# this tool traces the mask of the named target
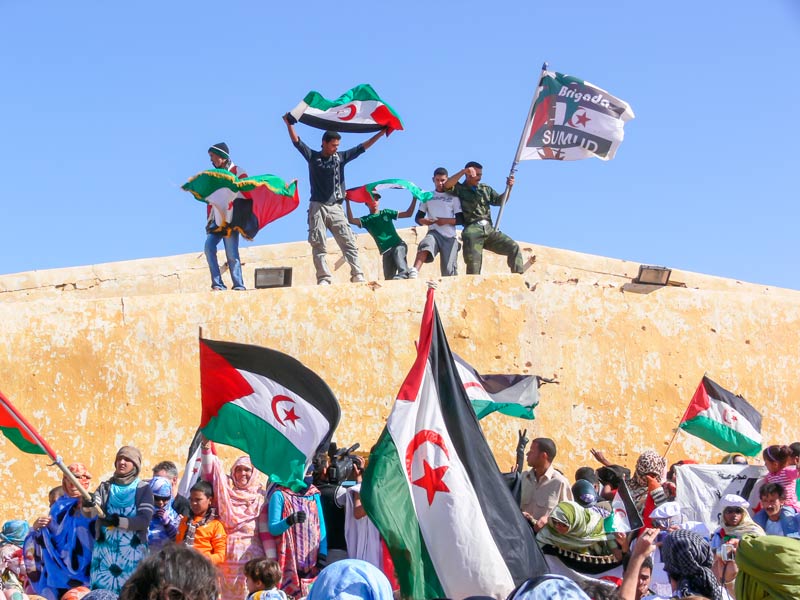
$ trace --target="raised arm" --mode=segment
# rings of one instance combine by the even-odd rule
[[[345,198],[346,208],[346,213],[347,219],[350,224],[355,225],[359,227],[362,227],[360,218],[354,218],[352,212],[349,198]]]
[[[462,176],[466,175],[470,169],[465,168],[455,173],[447,179],[443,186],[445,190],[450,190],[458,183]]]
[[[371,137],[371,138],[362,144],[365,150],[369,149],[372,146],[384,135],[388,136],[388,129],[384,128]]]
[[[293,123],[289,119],[289,113],[287,113],[283,116],[283,120],[287,127],[288,132],[292,142],[297,143],[300,139],[295,130]]]
[[[635,600],[639,572],[645,559],[653,550],[655,546],[655,539],[660,530],[656,529],[646,529],[638,538],[634,549],[631,555],[627,568],[624,573],[622,583],[619,588],[618,593],[620,600]]]
[[[398,213],[398,218],[407,218],[411,216],[414,212],[416,205],[417,199],[412,194],[412,201],[407,210],[402,212]]]

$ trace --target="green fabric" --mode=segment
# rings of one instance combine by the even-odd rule
[[[232,191],[241,192],[251,191],[264,186],[276,195],[290,196],[294,195],[297,182],[293,181],[289,183],[277,176],[268,174],[239,179],[236,175],[225,169],[209,169],[194,176],[183,185],[182,189],[191,193],[197,200],[206,202],[206,198],[219,189],[226,188]]]
[[[28,441],[23,435],[19,428],[11,427],[0,427],[0,431],[20,450],[26,453],[33,454],[47,454],[44,450],[36,444]]]
[[[727,452],[738,452],[748,456],[757,456],[762,450],[762,444],[731,428],[726,425],[701,414],[679,424],[680,428],[702,439],[720,449]]]
[[[604,520],[598,512],[584,508],[574,501],[561,501],[550,514],[547,525],[536,535],[537,542],[541,545],[547,544],[581,553],[607,553],[602,546],[613,538],[614,534],[604,532]],[[565,523],[569,526],[568,532],[563,534],[556,531],[554,521]]]
[[[800,540],[779,536],[766,535],[755,537],[745,537],[739,544],[736,556],[736,561],[739,571],[736,580],[735,591],[737,599],[756,600],[768,599],[773,600],[797,600],[800,596]]]
[[[356,101],[377,101],[382,103],[389,111],[393,115],[400,121],[402,121],[394,109],[381,99],[372,87],[368,84],[361,84],[349,90],[334,100],[329,100],[316,91],[310,91],[304,98],[304,102],[310,106],[322,111],[324,111]]]
[[[379,192],[385,189],[407,189],[420,203],[425,203],[433,197],[433,192],[424,191],[412,182],[401,179],[385,179],[367,184],[364,186],[368,193],[374,198],[374,192]]]
[[[365,510],[385,541],[393,561],[402,596],[406,598],[441,598],[445,595],[423,538],[406,479],[405,467],[389,431],[385,428],[370,455],[368,464],[364,474],[360,495]]]
[[[368,231],[375,241],[381,254],[403,242],[398,234],[393,223],[397,218],[398,212],[391,209],[383,209],[373,214],[369,214],[360,218],[362,227]]]
[[[460,199],[465,226],[483,219],[491,221],[491,217],[490,206],[500,206],[500,196],[494,189],[487,185],[480,183],[474,188],[457,182],[453,191]]]

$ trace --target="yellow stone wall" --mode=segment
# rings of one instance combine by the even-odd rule
[[[307,243],[242,248],[247,285],[257,266],[292,266],[293,288],[211,293],[203,252],[190,255],[0,276],[0,387],[68,462],[85,461],[98,481],[111,472],[114,453],[124,443],[141,448],[146,470],[163,458],[181,463],[200,416],[197,336],[201,326],[206,337],[268,346],[293,355],[322,376],[340,399],[343,416],[335,440],[342,445],[358,441],[367,449],[378,437],[402,379],[412,363],[425,292],[424,277],[438,277],[438,265],[426,265],[417,281],[383,281],[375,244],[366,236],[359,238],[368,284],[349,284],[349,270],[332,242],[329,247],[336,285],[316,287]],[[483,275],[440,279],[436,299],[452,348],[482,372],[531,373],[559,379],[559,385],[544,385],[535,422],[492,415],[481,422],[503,470],[512,464],[517,428],[528,427],[529,435],[554,437],[560,451],[555,464],[571,478],[578,465],[593,464],[588,449],[601,447],[612,460],[631,466],[639,452],[650,447],[662,452],[704,372],[725,387],[741,394],[763,412],[765,440],[786,443],[800,439],[800,424],[786,417],[799,398],[800,293],[674,270],[672,279],[686,286],[649,289],[631,283],[639,264],[521,243],[527,260],[523,277],[508,274],[503,259],[488,257]],[[0,519],[32,518],[46,509],[46,494],[61,478],[44,457],[25,455],[0,436]],[[668,457],[714,461],[723,453],[681,432]],[[401,231],[414,253],[418,232],[411,229]]]

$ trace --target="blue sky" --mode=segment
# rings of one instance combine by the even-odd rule
[[[376,2],[369,5],[338,3],[196,2],[77,3],[0,0],[0,46],[5,57],[0,98],[0,158],[6,173],[0,197],[6,226],[0,274],[203,251],[205,207],[178,188],[187,178],[208,166],[207,146],[226,140],[236,161],[252,175],[266,173],[300,181],[301,205],[294,213],[266,227],[252,244],[305,240],[308,186],[306,164],[290,143],[280,117],[313,88],[332,99],[358,83],[370,83],[401,115],[407,129],[383,140],[347,168],[348,187],[384,178],[407,178],[427,188],[435,166],[457,170],[469,159],[484,164],[484,182],[502,190],[543,60],[554,70],[586,79],[630,103],[636,114],[614,161],[523,161],[502,225],[504,232],[521,241],[799,290],[797,186],[800,90],[796,65],[800,52],[800,7],[791,0],[764,2],[529,2]],[[390,191],[382,205],[404,210],[408,196]],[[318,148],[320,132],[299,125],[301,138]],[[346,135],[344,148],[367,137]]]

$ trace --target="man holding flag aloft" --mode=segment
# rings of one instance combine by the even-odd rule
[[[351,282],[364,282],[364,276],[358,260],[358,252],[354,236],[350,228],[342,207],[346,189],[344,178],[344,165],[365,152],[382,136],[388,134],[388,130],[382,129],[365,142],[345,151],[338,151],[341,135],[335,131],[329,130],[323,134],[321,151],[314,151],[304,143],[297,134],[293,124],[295,120],[289,112],[283,118],[288,130],[292,142],[308,163],[311,194],[308,212],[308,241],[311,246],[318,285],[331,285],[332,278],[326,259],[326,229],[332,233],[351,269]]]
[[[507,235],[494,228],[491,216],[491,206],[502,206],[515,182],[512,173],[507,179],[507,191],[500,195],[490,186],[481,183],[483,166],[475,161],[469,161],[464,168],[448,178],[444,185],[445,190],[454,193],[460,200],[464,221],[464,228],[462,232],[463,253],[467,274],[480,274],[482,265],[482,253],[484,249],[507,257],[507,262],[511,272],[521,274],[523,270],[523,261],[521,252],[517,243]],[[466,177],[463,184],[458,181],[464,176]]]

